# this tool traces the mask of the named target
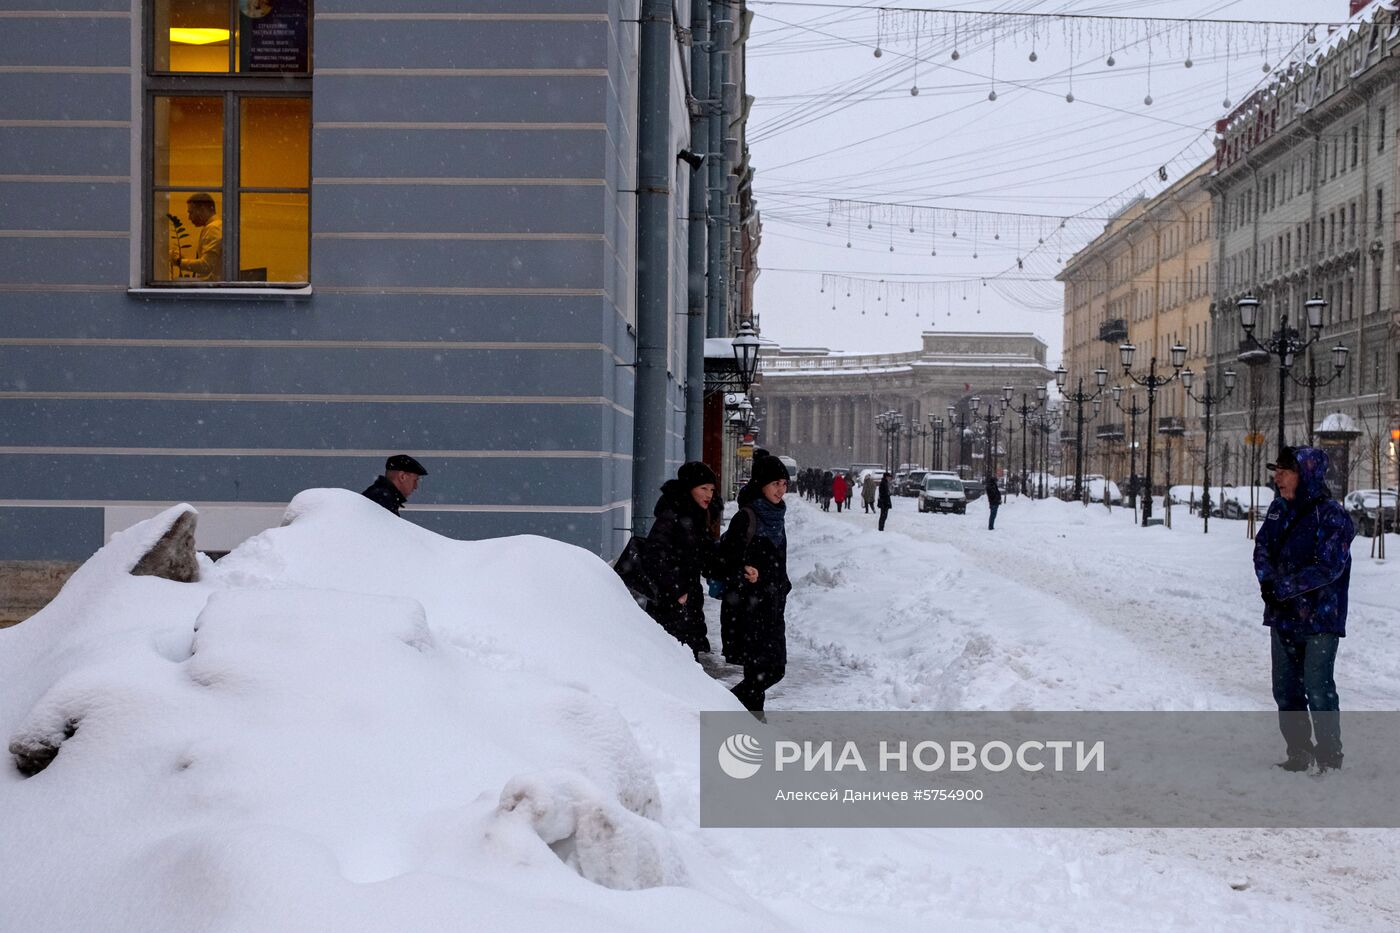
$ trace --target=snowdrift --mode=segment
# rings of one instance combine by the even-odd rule
[[[190,583],[131,573],[155,544],[194,513],[183,505],[118,535],[83,566],[51,605],[23,625],[0,632],[0,731],[11,753],[0,773],[0,876],[5,877],[4,928],[78,931],[563,929],[584,930],[788,929],[739,889],[691,839],[698,709],[738,709],[731,696],[635,606],[608,566],[581,549],[535,536],[462,543],[426,531],[347,491],[310,489],[290,503],[283,526],[253,538],[216,565],[201,556]]]

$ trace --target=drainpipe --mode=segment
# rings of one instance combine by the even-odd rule
[[[671,245],[671,179],[674,157],[670,143],[670,66],[673,36],[671,0],[642,0],[639,31],[636,293],[637,313],[637,368],[634,410],[632,509],[633,534],[645,534],[651,525],[651,503],[667,476],[667,430],[671,405],[667,389],[668,316],[670,311],[669,272]]]
[[[725,134],[729,118],[727,107],[729,100],[725,86],[729,73],[730,53],[729,48],[732,32],[732,4],[726,0],[712,0],[710,5],[712,30],[712,51],[709,57],[710,67],[709,85],[710,97],[715,103],[710,112],[708,156],[709,160],[709,221],[708,266],[709,280],[706,328],[707,337],[722,337],[728,334],[727,307],[728,285],[728,242],[727,177],[730,170],[725,157]]]
[[[707,316],[707,193],[709,160],[700,166],[692,166],[689,191],[687,348],[685,459],[691,461],[703,460],[704,346]],[[710,122],[708,116],[710,57],[707,47],[709,39],[709,12],[707,2],[696,2],[691,5],[691,55],[690,59],[691,109],[691,152],[704,154],[709,148]]]

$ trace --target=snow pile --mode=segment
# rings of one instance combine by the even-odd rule
[[[106,930],[431,930],[459,928],[621,930],[782,927],[667,821],[661,781],[694,783],[696,710],[737,708],[729,694],[703,674],[686,652],[637,609],[605,564],[578,548],[535,537],[459,543],[424,530],[349,492],[313,489],[293,500],[283,527],[265,532],[216,565],[201,558],[198,582],[184,583],[129,572],[189,507],[177,507],[116,537],[81,569],[55,602],[24,625],[0,632],[0,728],[15,761],[0,777],[6,846],[0,847],[7,929]]]

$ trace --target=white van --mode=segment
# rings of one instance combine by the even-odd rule
[[[777,457],[785,466],[789,475],[789,483],[790,487],[795,485],[798,472],[798,464],[796,460],[790,457],[781,455]]]
[[[957,474],[952,472],[932,471],[924,476],[922,487],[918,494],[918,512],[935,512],[942,511],[965,514],[967,499],[962,481]]]

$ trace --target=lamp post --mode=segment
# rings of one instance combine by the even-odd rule
[[[1136,452],[1137,448],[1136,433],[1137,418],[1147,411],[1138,405],[1136,392],[1130,398],[1130,404],[1128,408],[1124,408],[1121,404],[1121,399],[1123,392],[1123,387],[1119,385],[1114,385],[1111,391],[1113,403],[1119,410],[1130,417],[1131,424],[1130,447],[1130,461],[1129,504],[1135,511],[1137,507],[1137,491]]]
[[[1179,343],[1170,347],[1170,358],[1174,371],[1171,376],[1158,376],[1157,371],[1157,359],[1155,355],[1151,358],[1148,372],[1144,377],[1132,374],[1131,369],[1136,347],[1131,344],[1120,345],[1120,359],[1124,375],[1135,383],[1147,389],[1148,399],[1148,418],[1147,422],[1148,440],[1146,471],[1146,493],[1142,508],[1142,526],[1147,526],[1151,520],[1152,508],[1152,486],[1154,419],[1155,397],[1157,390],[1173,381],[1179,376],[1186,357],[1187,348]]]
[[[1067,372],[1062,364],[1055,372],[1056,382],[1064,398],[1076,405],[1076,456],[1074,498],[1081,499],[1083,491],[1083,407],[1086,402],[1097,401],[1107,381],[1108,372],[1101,367],[1093,371],[1097,390],[1090,394],[1084,390],[1083,377],[1077,378],[1077,391],[1067,394],[1064,390],[1067,380]]]
[[[935,470],[939,469],[943,428],[941,417],[931,413],[926,416],[930,438],[930,449],[929,468]]]
[[[1046,385],[1038,385],[1035,393],[1037,401],[1034,405],[1029,404],[1027,393],[1022,392],[1020,405],[1009,405],[1009,409],[1020,416],[1022,448],[1021,453],[1021,475],[1019,487],[1019,494],[1024,496],[1027,479],[1027,422],[1032,413],[1038,411],[1045,403],[1047,396]],[[1008,384],[1003,386],[1003,398],[1009,400],[1014,392],[1012,385]]]
[[[1303,377],[1296,376],[1289,370],[1289,376],[1295,383],[1308,389],[1308,440],[1311,444],[1316,427],[1315,408],[1316,389],[1328,385],[1337,379],[1343,371],[1349,352],[1347,347],[1339,343],[1332,347],[1333,361],[1333,372],[1327,377],[1314,375],[1314,361],[1312,353],[1309,353],[1308,366],[1308,375]]]
[[[1259,300],[1250,293],[1237,301],[1241,325],[1248,340],[1255,349],[1277,357],[1279,361],[1277,447],[1285,446],[1285,403],[1286,387],[1296,355],[1316,343],[1320,337],[1323,313],[1328,303],[1318,295],[1304,302],[1309,335],[1305,340],[1295,328],[1289,328],[1289,315],[1285,309],[1280,316],[1279,326],[1267,339],[1260,341],[1254,334],[1257,319]],[[1324,385],[1336,378],[1344,368],[1348,351],[1346,347],[1339,344],[1333,348],[1335,371],[1331,377],[1314,385]],[[1294,379],[1301,385],[1308,385],[1313,378],[1310,374],[1306,381]],[[1310,401],[1309,420],[1309,437],[1313,427]]]
[[[747,393],[754,380],[757,371],[759,352],[759,340],[751,321],[743,321],[739,330],[732,339],[732,348],[743,391]]]
[[[947,410],[949,421],[950,441],[957,438],[957,463],[956,467],[960,478],[965,478],[963,468],[968,458],[964,455],[965,446],[968,439],[967,435],[968,425],[966,408],[953,405],[948,405]],[[970,400],[973,410],[980,402],[980,397],[974,395]]]
[[[1037,496],[1041,499],[1047,498],[1048,492],[1046,487],[1047,477],[1050,461],[1050,439],[1053,434],[1059,431],[1063,423],[1064,411],[1060,408],[1048,404],[1040,413],[1037,419],[1041,431],[1040,444],[1041,454],[1039,458],[1040,462],[1038,489]]]
[[[990,397],[985,400],[985,410],[983,414],[973,416],[983,424],[984,452],[984,464],[987,476],[995,476],[997,446],[1001,415],[1009,404],[1009,400],[1003,397]]]
[[[1215,383],[1207,380],[1202,394],[1198,395],[1192,391],[1194,375],[1189,368],[1181,373],[1182,382],[1187,395],[1205,408],[1204,423],[1205,438],[1204,443],[1203,490],[1203,533],[1208,533],[1211,503],[1210,502],[1210,448],[1212,415],[1213,407],[1233,393],[1236,383],[1236,374],[1233,369],[1227,369],[1223,375],[1224,391],[1217,394]]]

